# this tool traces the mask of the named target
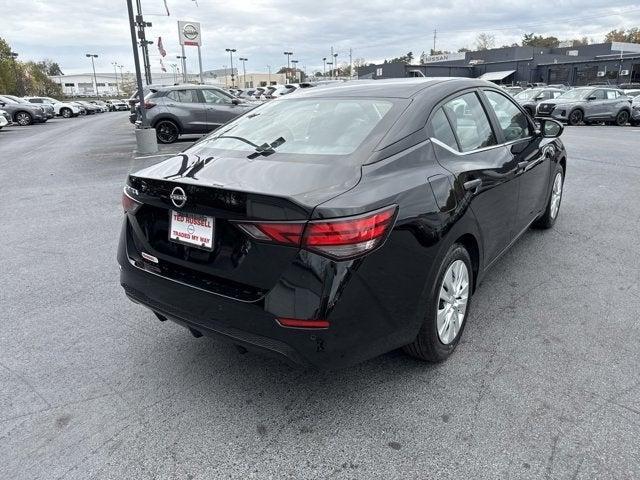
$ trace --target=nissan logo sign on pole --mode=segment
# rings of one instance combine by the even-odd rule
[[[200,79],[200,84],[204,83],[203,79],[201,51],[201,28],[199,22],[178,21],[179,41],[182,49],[183,65],[183,72],[186,72],[186,65],[185,53],[184,46],[196,46],[198,49],[198,55]],[[186,78],[186,73],[185,74],[185,80]]]

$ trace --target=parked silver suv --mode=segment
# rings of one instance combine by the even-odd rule
[[[255,104],[246,103],[221,89],[215,87],[203,85],[178,85],[152,89],[150,94],[145,98],[146,115],[150,125],[156,129],[157,140],[161,143],[173,143],[183,134],[207,133],[232,120],[242,114],[255,107]]]
[[[600,87],[580,87],[566,92],[557,98],[539,103],[537,110],[537,116],[549,116],[557,120],[566,122],[571,125],[577,125],[583,122],[587,125],[594,122],[613,122],[621,127],[629,121],[631,112],[631,99],[620,90],[614,88]]]

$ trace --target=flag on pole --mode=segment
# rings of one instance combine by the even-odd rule
[[[158,38],[157,44],[159,52],[162,57],[165,57],[167,53],[163,46],[162,39],[163,38],[159,37]]]
[[[159,60],[161,67],[161,71],[165,72],[167,71],[164,65],[162,58],[159,59]]]
[[[167,0],[164,0],[164,5],[166,10],[167,16],[170,16],[170,14],[167,3]]]

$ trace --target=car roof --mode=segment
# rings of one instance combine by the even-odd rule
[[[307,97],[367,97],[390,98],[410,98],[423,91],[438,86],[459,87],[460,89],[484,86],[498,87],[494,84],[483,80],[459,77],[409,77],[411,78],[380,80],[356,80],[327,85],[320,88],[311,88],[301,89],[296,98]]]
[[[168,91],[175,90],[198,89],[205,89],[205,88],[209,89],[214,88],[212,89],[223,90],[219,87],[214,85],[205,85],[183,84],[166,86],[151,88],[152,91]]]

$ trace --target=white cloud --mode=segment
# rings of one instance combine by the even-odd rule
[[[574,0],[538,3],[522,0],[503,2],[488,0],[411,0],[352,2],[341,0],[265,0],[226,2],[198,0],[199,7],[191,0],[167,0],[172,17],[166,17],[162,0],[141,0],[146,20],[154,24],[148,31],[148,38],[155,41],[161,35],[168,54],[165,64],[173,62],[178,52],[176,20],[201,21],[203,30],[203,62],[205,68],[219,68],[230,63],[224,48],[237,48],[237,55],[248,56],[247,70],[264,72],[268,63],[275,69],[287,63],[282,51],[291,50],[309,72],[322,68],[322,56],[328,56],[331,46],[335,47],[341,62],[347,61],[350,47],[354,56],[376,61],[413,51],[416,56],[433,45],[433,30],[438,29],[437,49],[455,50],[463,46],[472,47],[478,32],[494,33],[497,45],[516,43],[525,32],[554,35],[564,40],[586,36],[601,42],[605,33],[615,28],[630,27],[640,24],[640,3],[619,0],[613,8],[611,0]],[[93,0],[82,2],[75,0],[0,0],[3,28],[1,34],[24,59],[51,58],[61,64],[63,71],[71,73],[89,71],[89,62],[84,53],[98,53],[97,70],[112,71],[111,62],[116,61],[132,69],[131,44],[125,0]],[[191,47],[187,51],[190,72],[196,71],[197,59],[195,50]],[[152,69],[160,70],[156,46],[151,45]]]

